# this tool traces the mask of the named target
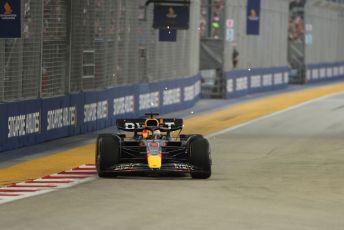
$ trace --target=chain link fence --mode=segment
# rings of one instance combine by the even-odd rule
[[[153,5],[148,6],[146,18],[144,18],[144,0],[21,0],[22,12],[22,39],[0,39],[0,102],[28,99],[32,98],[57,96],[84,91],[102,89],[119,85],[125,85],[139,83],[148,83],[161,80],[181,78],[198,74],[199,56],[199,17],[200,5],[199,1],[192,1],[190,16],[190,29],[177,31],[177,42],[158,42],[158,30],[152,29]]]
[[[7,101],[30,98],[35,98],[39,96],[40,92],[41,54],[42,20],[43,16],[42,3],[41,1],[24,0],[26,1],[22,1],[22,39],[0,39],[0,101]]]

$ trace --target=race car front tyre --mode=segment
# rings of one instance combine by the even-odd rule
[[[191,172],[191,177],[195,179],[206,179],[210,177],[211,175],[211,162],[210,149],[208,140],[203,137],[199,135],[197,135],[193,137],[192,136],[190,141],[189,142],[189,153],[190,163],[198,168],[199,170]]]
[[[119,162],[120,148],[120,139],[118,136],[110,134],[101,134],[97,136],[96,149],[96,166],[97,172],[99,177],[105,177],[116,176],[112,174],[105,171],[115,164]]]

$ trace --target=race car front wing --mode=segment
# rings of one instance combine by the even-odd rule
[[[120,163],[122,164],[117,164],[107,170],[108,173],[121,174],[139,173],[156,174],[160,174],[177,173],[184,174],[194,172],[203,172],[203,170],[194,166],[190,164],[184,163],[169,163],[163,164],[161,168],[159,169],[153,169],[149,168],[147,164],[141,163]]]

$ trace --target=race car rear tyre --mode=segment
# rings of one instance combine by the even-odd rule
[[[181,139],[185,140],[189,143],[194,139],[199,137],[203,138],[204,137],[200,134],[190,134],[192,135],[181,134],[180,137]]]
[[[200,169],[202,170],[198,171],[191,172],[191,177],[195,179],[206,179],[210,177],[211,175],[211,162],[210,149],[208,140],[204,138],[200,135],[196,135],[192,137],[191,138],[189,142],[189,153],[190,163]]]
[[[110,134],[101,134],[97,136],[96,149],[96,166],[97,172],[99,177],[105,177],[116,176],[106,171],[110,167],[119,162],[120,150],[120,139],[118,136]]]

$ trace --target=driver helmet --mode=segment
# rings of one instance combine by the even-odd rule
[[[160,130],[154,130],[153,134],[155,135],[153,136],[160,137],[161,133]]]

